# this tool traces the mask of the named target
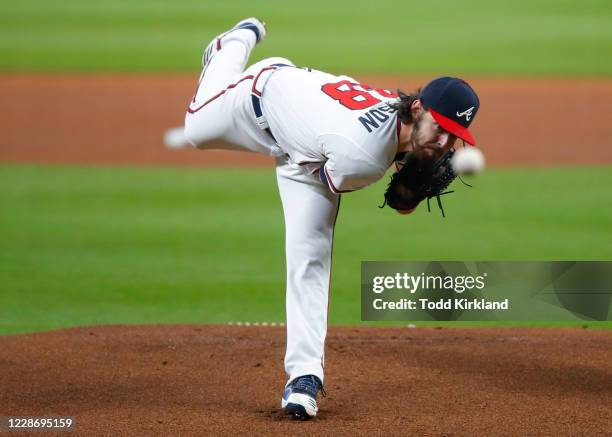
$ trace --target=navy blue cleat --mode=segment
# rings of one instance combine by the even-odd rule
[[[267,33],[266,26],[264,22],[254,17],[252,17],[240,21],[233,27],[229,30],[221,34],[212,40],[205,50],[202,59],[202,65],[206,67],[216,52],[220,50],[222,46],[222,41],[225,36],[236,30],[245,29],[251,30],[256,35],[256,44],[262,41],[265,37]]]
[[[295,419],[302,420],[307,420],[316,416],[318,409],[316,400],[319,390],[324,394],[323,386],[319,378],[313,375],[307,375],[296,378],[287,385],[284,391],[281,402],[281,407],[287,414],[291,414]]]
[[[261,42],[265,38],[266,34],[266,23],[254,17],[252,17],[241,21],[234,26],[230,31],[241,29],[248,29],[254,32],[256,36],[257,43]]]

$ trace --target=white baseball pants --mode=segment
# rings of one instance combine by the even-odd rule
[[[316,175],[311,175],[303,168],[289,160],[286,154],[276,157],[276,174],[284,215],[286,234],[286,308],[287,346],[285,358],[285,369],[290,381],[299,376],[313,374],[323,381],[324,345],[327,329],[328,301],[331,273],[333,234],[341,197],[333,193],[321,183]],[[247,29],[240,29],[223,36],[219,44],[215,44],[201,75],[198,89],[189,107],[185,121],[185,135],[190,142],[199,148],[205,149],[211,140],[226,140],[223,148],[245,150],[272,155],[279,155],[277,147],[271,137],[257,126],[252,109],[250,95],[253,78],[262,67],[277,63],[292,64],[288,60],[281,58],[272,58],[261,61],[243,71],[256,39],[254,33]]]

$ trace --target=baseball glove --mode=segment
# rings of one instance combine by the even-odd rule
[[[429,200],[435,196],[443,217],[445,216],[440,196],[454,191],[444,191],[457,176],[451,167],[451,159],[454,153],[452,149],[438,159],[418,155],[414,153],[407,153],[403,160],[403,165],[400,170],[393,174],[384,195],[384,203],[379,207],[382,208],[386,205],[396,210],[405,211],[414,209],[422,200],[427,199],[428,208],[430,212]]]

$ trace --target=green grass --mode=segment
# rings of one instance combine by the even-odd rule
[[[476,0],[457,1],[451,0],[414,1],[382,0],[375,2],[357,2],[353,0],[293,2],[274,0],[259,1],[253,0],[218,1],[208,0],[112,0],[101,2],[66,0],[58,1],[23,0],[3,3],[0,18],[0,71],[192,71],[198,69],[202,49],[210,39],[242,18],[253,14],[268,21],[270,32],[268,40],[254,51],[254,60],[269,56],[287,56],[299,64],[338,72],[369,73],[551,75],[585,75],[608,76],[612,73],[612,2],[605,0],[508,0],[498,1]]]
[[[96,168],[1,165],[0,170],[0,334],[42,330],[70,326],[116,323],[223,323],[231,321],[284,321],[284,260],[282,215],[273,170],[232,170],[149,168]],[[360,260],[612,260],[612,196],[608,188],[612,183],[610,167],[492,170],[475,180],[473,190],[455,183],[456,193],[445,197],[446,219],[422,206],[413,216],[402,217],[387,209],[378,209],[385,181],[365,190],[344,196],[336,233],[330,316],[332,324],[352,324],[360,322]]]

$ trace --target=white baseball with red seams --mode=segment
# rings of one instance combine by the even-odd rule
[[[467,146],[462,148],[458,148],[451,159],[451,165],[455,173],[461,175],[470,175],[479,173],[485,168],[485,159],[483,154],[480,149],[471,146]]]
[[[203,149],[209,147],[212,141],[225,140],[226,148],[252,151],[276,157],[276,175],[284,213],[286,250],[286,304],[287,344],[285,368],[290,381],[302,375],[315,375],[323,382],[324,344],[327,329],[328,301],[331,272],[333,235],[340,202],[340,193],[360,189],[379,180],[393,162],[398,146],[399,121],[395,112],[386,104],[398,97],[389,91],[358,84],[351,78],[298,68],[285,58],[271,58],[258,62],[244,71],[250,53],[257,41],[255,32],[247,28],[235,28],[214,39],[205,52],[205,62],[198,87],[187,111],[184,134],[191,144]],[[260,104],[272,135],[258,125],[254,111],[254,97]],[[255,18],[242,21],[255,23],[261,37],[265,30]],[[267,68],[274,64],[289,64],[279,68]]]

